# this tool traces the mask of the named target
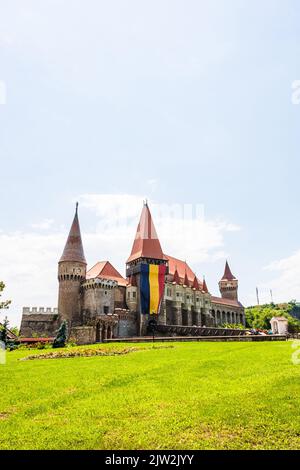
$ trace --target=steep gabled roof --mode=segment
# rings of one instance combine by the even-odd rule
[[[173,275],[173,282],[174,282],[179,285],[181,282],[177,269],[176,267],[174,274]]]
[[[225,306],[232,307],[230,306],[237,307],[243,307],[243,306],[238,300],[234,300],[226,298],[217,297],[215,296],[211,296],[211,300],[212,304],[219,304]]]
[[[194,280],[192,286],[192,288],[197,289],[195,290],[200,290],[200,287],[199,282],[195,274]]]
[[[81,236],[80,227],[78,216],[78,202],[76,205],[76,210],[72,225],[69,234],[64,250],[59,262],[68,261],[86,263]]]
[[[86,277],[88,279],[93,279],[98,278],[117,281],[119,286],[125,286],[128,284],[126,279],[122,277],[122,276],[113,266],[109,261],[101,261],[103,262],[98,262],[95,266],[88,270]]]
[[[270,321],[274,320],[279,321],[283,321],[288,322],[288,319],[285,317],[281,316],[275,317],[277,316],[273,317],[272,318]]]
[[[227,260],[226,261],[224,274],[221,280],[236,280],[236,279],[233,275],[231,271]]]
[[[186,262],[173,257],[168,255],[164,255],[164,259],[168,260],[169,270],[169,275],[174,277],[176,270],[181,282],[177,282],[179,285],[179,283],[184,284],[185,276],[186,275],[189,282],[189,285],[192,285],[194,281],[196,275],[195,274]],[[202,288],[202,282],[200,282],[198,278],[197,278],[200,288],[201,290]]]
[[[185,275],[183,283],[184,286],[190,287],[190,283],[186,272],[185,271]]]
[[[127,262],[128,263],[139,258],[147,258],[160,260],[165,258],[164,257],[161,247],[148,205],[146,203],[143,208],[132,249],[131,254]]]
[[[6,330],[7,332],[7,338],[10,340],[14,340],[18,339],[18,336],[13,333],[7,328]],[[4,326],[4,324],[3,326],[0,322],[0,329],[5,327]]]

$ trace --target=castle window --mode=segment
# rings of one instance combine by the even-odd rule
[[[130,292],[128,292],[127,295],[128,299],[130,299]]]
[[[133,298],[136,298],[136,292],[131,293],[133,294]]]
[[[108,314],[109,312],[109,307],[108,306],[104,306],[104,314]]]
[[[197,297],[196,300],[197,303],[199,303],[199,297]]]
[[[105,291],[104,293],[105,297],[107,295],[107,291]]]

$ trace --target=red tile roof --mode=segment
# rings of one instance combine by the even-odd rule
[[[203,292],[208,293],[209,293],[205,279],[203,279],[203,287],[202,288]]]
[[[218,297],[212,296],[211,298],[211,302],[213,303],[222,305],[230,307],[243,307],[241,303],[238,301],[225,298]]]
[[[277,317],[272,317],[272,319],[270,320],[284,321],[288,322],[287,321],[289,320],[285,317],[281,316]]]
[[[164,259],[163,253],[161,247],[148,205],[146,203],[143,208],[132,249],[131,254],[127,262],[128,263],[139,258]]]
[[[224,274],[222,278],[222,280],[234,280],[236,279],[231,272],[228,262],[226,261],[225,269]]]
[[[43,337],[39,338],[34,338],[30,337],[32,338],[19,338],[18,342],[19,341],[21,343],[32,343],[43,342],[41,343],[49,342],[53,342],[55,338],[54,337],[48,338]]]
[[[173,276],[173,282],[177,283],[175,284],[180,284],[181,282],[177,269],[176,268]]]
[[[128,284],[126,279],[122,277],[122,276],[113,266],[109,261],[101,261],[103,262],[98,262],[95,266],[88,270],[86,277],[88,279],[100,278],[104,279],[117,281],[119,286],[125,286]]]
[[[186,272],[185,275],[183,283],[185,286],[190,287],[190,283]]]
[[[13,333],[8,329],[6,329],[8,339],[11,340],[19,339],[18,338],[18,336]],[[3,326],[0,322],[0,327],[4,327]]]
[[[192,285],[196,276],[195,274],[186,262],[173,257],[168,255],[164,255],[165,259],[169,260],[168,261],[169,267],[169,275],[175,277],[176,270],[181,284],[184,284],[185,276],[186,275],[189,282],[189,285]],[[198,278],[197,278],[200,288],[201,290],[202,288],[202,284],[199,280]]]
[[[79,262],[86,263],[81,236],[79,221],[78,216],[78,203],[76,206],[76,210],[74,218],[69,234],[60,262],[67,261]]]
[[[194,280],[192,285],[192,289],[193,288],[197,290],[200,290],[200,286],[197,278],[195,275]]]

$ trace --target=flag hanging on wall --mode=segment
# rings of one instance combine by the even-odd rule
[[[143,264],[141,265],[140,286],[141,310],[141,314],[158,314],[164,290],[166,267],[165,265]]]

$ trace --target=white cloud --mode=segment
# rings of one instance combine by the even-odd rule
[[[52,233],[47,234],[32,231],[26,232],[0,233],[0,257],[1,261],[0,272],[0,279],[4,281],[7,287],[3,293],[3,299],[11,298],[14,301],[9,311],[1,312],[1,317],[7,313],[11,321],[12,326],[20,321],[21,310],[23,306],[37,305],[38,306],[51,306],[56,304],[57,290],[56,271],[57,267],[56,263],[64,242],[65,234]]]
[[[10,233],[0,232],[0,279],[6,283],[5,298],[10,298],[14,301],[9,314],[12,325],[20,322],[22,306],[57,306],[57,263],[67,237],[68,227],[57,231],[52,230],[53,221],[48,219],[38,224],[32,224],[30,230]],[[143,196],[125,194],[121,195],[111,194],[84,194],[79,197],[81,213],[85,210],[90,212],[90,229],[86,230],[82,225],[82,236],[87,260],[90,267],[98,261],[108,259],[124,274],[125,262],[130,253],[143,201]],[[203,206],[157,204],[149,201],[155,224],[164,252],[170,255],[187,260],[198,273],[199,264],[205,261],[215,261],[226,256],[224,249],[224,236],[227,231],[238,230],[237,226],[222,220],[204,219]]]
[[[50,228],[53,225],[54,221],[53,219],[45,219],[38,223],[31,224],[31,227],[35,229],[46,230]]]
[[[264,268],[267,271],[274,273],[274,278],[262,285],[262,289],[272,289],[274,297],[274,302],[282,302],[300,298],[300,249],[290,256],[279,260],[274,261]]]
[[[149,200],[149,204],[157,231],[164,251],[169,254],[198,263],[205,260],[220,259],[220,253],[225,254],[219,250],[224,246],[224,233],[240,230],[238,226],[220,219],[205,219],[203,205],[181,204],[159,204]],[[137,222],[142,206],[143,197],[132,195],[87,194],[80,197],[81,207],[85,207],[95,213],[99,218],[97,222],[96,233],[88,235],[90,240],[101,237],[102,242],[111,246],[112,251],[116,252],[113,246],[123,247],[125,258],[128,254],[136,230]]]

